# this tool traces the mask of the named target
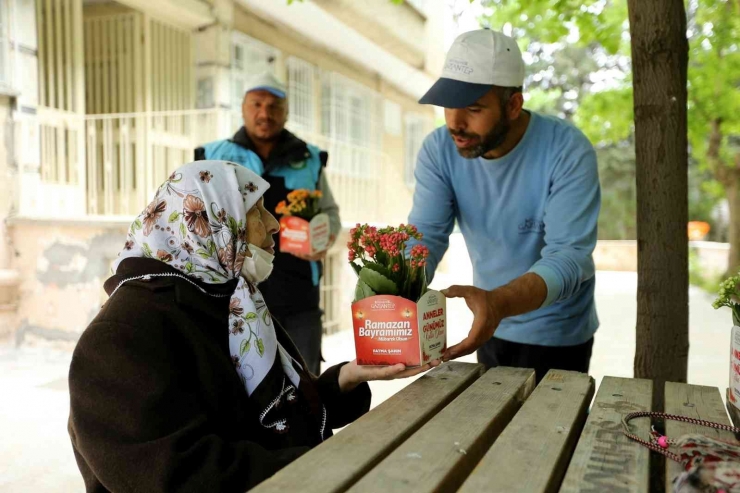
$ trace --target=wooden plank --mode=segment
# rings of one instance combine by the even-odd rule
[[[341,492],[345,491],[473,383],[483,372],[483,365],[457,362],[450,362],[432,370],[310,452],[306,454],[251,491],[258,493],[293,491],[322,493]]]
[[[665,387],[665,413],[683,416],[729,425],[730,421],[724,407],[719,389],[715,387],[698,386],[680,383],[666,382]],[[682,435],[694,433],[701,434],[709,437],[732,441],[734,440],[734,436],[731,432],[721,431],[706,427],[671,420],[667,420],[665,424],[665,435],[672,439],[677,439]],[[672,491],[672,482],[683,470],[681,464],[666,458],[666,491]]]
[[[650,450],[628,439],[623,433],[622,417],[631,412],[651,410],[653,385],[651,380],[604,377],[600,386],[590,413],[575,450],[561,488],[560,493],[592,492],[647,493],[649,489],[650,471],[649,466]],[[648,438],[650,430],[650,419],[641,419],[631,423],[633,431],[639,436]]]
[[[418,492],[456,491],[535,388],[534,370],[499,367],[492,369],[474,383],[349,490],[353,493],[394,492],[403,492],[411,490]]]
[[[587,410],[594,393],[594,380],[586,374],[551,369],[475,469],[459,491],[467,493],[484,491],[494,493],[525,492],[529,493],[552,492],[557,491],[586,418]]]

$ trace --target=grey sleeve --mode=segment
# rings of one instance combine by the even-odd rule
[[[339,207],[335,201],[324,170],[322,168],[317,189],[322,191],[322,196],[319,202],[319,207],[322,212],[328,214],[330,221],[330,234],[336,238],[341,230],[341,222],[339,214]]]

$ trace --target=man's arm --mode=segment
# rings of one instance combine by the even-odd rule
[[[447,297],[463,297],[474,315],[474,320],[468,337],[458,344],[449,348],[443,357],[445,361],[472,353],[492,337],[500,322],[505,318],[530,312],[568,298],[577,293],[583,283],[595,275],[592,255],[597,239],[597,223],[600,206],[600,189],[596,156],[593,148],[584,137],[580,136],[583,140],[576,149],[572,149],[563,162],[557,165],[552,177],[549,197],[545,207],[545,246],[541,252],[541,257],[528,272],[506,285],[488,292],[471,286],[453,286],[443,291]]]
[[[334,198],[325,173],[322,167],[318,184],[317,189],[322,192],[322,196],[319,202],[319,207],[320,211],[327,214],[330,220],[330,234],[333,239],[337,237],[341,229],[341,222],[339,214],[339,207]]]
[[[539,275],[547,284],[547,296],[542,306],[546,306],[569,298],[579,291],[583,283],[591,279],[596,274],[592,255],[597,239],[597,224],[601,201],[596,154],[593,148],[584,136],[580,135],[577,147],[569,150],[569,154],[555,169],[551,182],[550,192],[545,208],[544,222],[545,226],[544,247],[541,252],[541,258],[532,267],[529,272]]]
[[[454,191],[448,178],[441,169],[439,161],[439,152],[435,149],[436,145],[435,133],[431,133],[425,140],[419,153],[415,170],[415,178],[416,182],[413,199],[413,207],[408,220],[409,224],[414,225],[424,235],[421,242],[429,248],[429,254],[426,271],[428,282],[432,280],[437,267],[449,246],[449,237],[454,227],[454,222],[456,206]],[[409,249],[415,243],[410,241]]]

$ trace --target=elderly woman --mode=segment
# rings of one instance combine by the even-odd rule
[[[360,367],[354,361],[332,367],[317,378],[303,370],[305,365],[286,333],[274,323],[256,285],[270,274],[277,220],[263,207],[262,197],[269,184],[246,168],[220,161],[202,161],[181,166],[158,190],[154,198],[129,229],[128,239],[114,267],[116,273],[104,285],[110,297],[81,337],[74,354],[69,377],[71,408],[68,431],[88,491],[195,491],[244,492],[332,435],[331,429],[346,425],[368,411],[370,402],[369,380],[405,377],[427,370],[431,365],[407,371],[402,365],[380,368]]]

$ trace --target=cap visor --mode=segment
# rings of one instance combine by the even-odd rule
[[[448,108],[463,108],[471,105],[477,101],[487,93],[494,86],[486,84],[479,84],[459,81],[452,79],[444,78],[440,78],[419,101],[420,104],[428,104]]]
[[[285,92],[275,88],[271,87],[266,87],[260,86],[262,87],[255,87],[248,90],[247,92],[251,92],[261,90],[266,91],[279,98],[283,99],[287,96]]]

